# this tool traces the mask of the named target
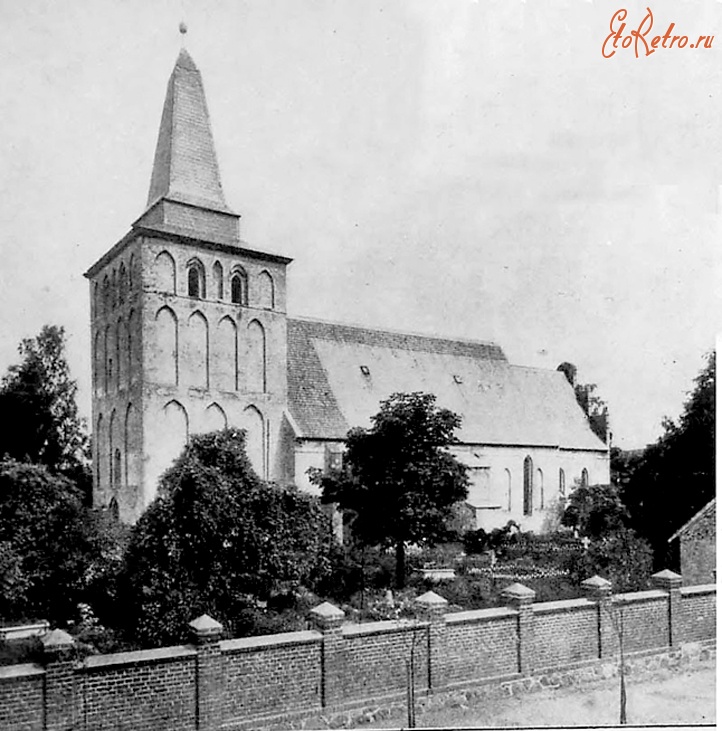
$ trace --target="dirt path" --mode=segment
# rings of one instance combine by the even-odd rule
[[[619,678],[592,684],[531,693],[513,698],[496,700],[468,708],[455,708],[432,711],[417,716],[417,727],[482,726],[584,726],[615,725],[619,723]],[[631,725],[650,724],[715,724],[715,669],[714,660],[696,665],[694,670],[660,672],[653,675],[627,677],[627,723]],[[374,726],[380,728],[399,728],[402,723],[398,717]]]

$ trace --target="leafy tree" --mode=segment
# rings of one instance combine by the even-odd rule
[[[652,572],[653,554],[650,544],[629,528],[621,527],[603,535],[595,537],[584,552],[571,557],[568,567],[571,579],[577,583],[595,575],[599,575],[611,581],[615,591],[637,591],[647,589]]]
[[[82,600],[87,583],[87,575],[96,555],[96,540],[79,492],[71,482],[61,476],[51,474],[44,466],[5,460],[0,463],[0,599],[0,616],[4,619],[44,618],[56,623],[63,623],[74,617],[77,603]]]
[[[453,506],[467,497],[468,489],[467,469],[446,448],[457,441],[454,435],[462,420],[452,411],[436,407],[434,395],[416,392],[411,394],[398,393],[381,403],[380,411],[373,417],[371,429],[354,428],[348,433],[342,469],[325,474],[317,470],[311,472],[311,479],[322,486],[324,502],[335,503],[351,515],[350,524],[354,535],[366,545],[378,545],[396,548],[396,584],[401,589],[405,582],[405,543],[432,543],[445,537]]]
[[[181,641],[187,633],[187,622],[206,611],[231,628],[260,600],[267,600],[275,593],[313,584],[329,571],[332,539],[329,520],[318,500],[293,488],[284,488],[264,483],[254,474],[245,452],[245,432],[231,429],[192,437],[181,456],[162,477],[158,496],[133,528],[120,584],[123,597],[123,617],[116,618],[144,647]]]
[[[709,352],[705,365],[695,380],[695,385],[684,406],[683,412],[677,422],[665,418],[663,436],[645,450],[639,465],[630,476],[624,490],[624,501],[630,510],[633,527],[653,544],[655,551],[655,560],[658,568],[664,568],[668,560],[667,552],[668,538],[715,495],[715,446],[714,441],[715,407],[715,352]]]
[[[589,486],[581,485],[573,491],[566,509],[562,518],[562,524],[568,527],[576,528],[580,534],[592,538],[598,538],[611,533],[624,527],[630,515],[622,501],[616,486],[610,485],[593,485]]]
[[[23,462],[31,462],[45,465],[52,471],[71,477],[85,491],[90,491],[89,445],[83,421],[79,416],[76,402],[77,384],[71,378],[65,354],[65,335],[64,328],[46,325],[36,338],[23,340],[19,347],[21,364],[11,366],[0,384],[0,413],[4,414],[0,428],[0,459],[4,456]]]

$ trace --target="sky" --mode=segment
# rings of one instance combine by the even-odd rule
[[[594,383],[609,406],[615,445],[639,448],[660,436],[663,416],[677,417],[721,325],[718,246],[722,205],[722,3],[717,0],[655,0],[648,41],[675,23],[674,35],[716,35],[711,48],[663,48],[637,59],[632,46],[604,59],[601,49],[616,10],[626,9],[628,27],[638,28],[647,13],[646,3],[620,0],[308,0],[66,0],[0,0],[0,373],[17,360],[17,344],[49,322],[66,327],[70,367],[79,384],[81,412],[90,413],[89,289],[82,273],[125,234],[144,209],[167,81],[181,46],[180,20],[189,26],[183,41],[202,72],[227,203],[241,215],[241,235],[250,247],[294,257],[289,270],[288,314],[385,328],[498,342],[514,364],[551,368],[566,360],[577,365],[580,382]]]

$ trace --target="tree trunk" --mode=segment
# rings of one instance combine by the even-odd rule
[[[403,589],[405,586],[406,571],[405,548],[404,541],[398,541],[396,545],[396,589]]]

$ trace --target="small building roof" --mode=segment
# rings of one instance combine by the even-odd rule
[[[545,446],[605,452],[607,448],[591,430],[568,382],[561,372],[515,366],[508,363],[502,349],[494,343],[437,338],[300,319],[288,319],[288,372],[289,408],[301,433],[296,436],[311,439],[343,440],[351,426],[370,426],[370,417],[378,412],[380,402],[396,392],[422,391],[436,394],[438,406],[451,409],[463,417],[458,436],[461,442],[471,444]]]
[[[685,533],[694,528],[696,524],[706,517],[712,515],[714,517],[716,505],[716,497],[710,501],[696,513],[669,538],[667,542],[671,542]]]

